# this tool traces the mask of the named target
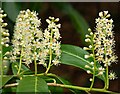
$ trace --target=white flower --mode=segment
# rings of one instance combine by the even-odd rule
[[[89,80],[92,81],[94,79],[90,78]]]
[[[103,17],[103,12],[100,12],[99,15],[101,17]]]
[[[89,48],[85,47],[82,48],[85,50],[89,50]]]
[[[90,42],[91,41],[88,37],[86,40],[85,38],[85,42]]]
[[[105,17],[108,13],[108,11],[104,11],[104,12]]]
[[[90,57],[90,55],[84,55],[84,59],[85,57],[86,59]]]
[[[89,70],[87,70],[87,73],[90,74],[92,72]]]
[[[57,65],[61,62],[57,59],[56,59],[52,60],[52,61],[54,65]]]
[[[90,66],[86,65],[85,64],[85,68],[90,68]]]
[[[115,72],[111,71],[109,75],[109,79],[112,80],[117,79]]]

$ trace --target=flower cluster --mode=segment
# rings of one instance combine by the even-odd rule
[[[59,29],[61,25],[59,24],[57,24],[55,23],[59,21],[59,18],[56,18],[56,19],[53,17],[49,17],[49,19],[46,19],[47,24],[48,22],[48,27],[44,30],[43,37],[44,37],[42,41],[42,43],[44,46],[42,50],[41,56],[41,60],[40,64],[43,64],[45,66],[48,64],[44,63],[47,59],[48,56],[52,61],[52,62],[54,65],[58,65],[60,63],[59,59],[60,59],[61,52],[60,47],[60,42],[58,41],[61,37],[60,36]]]
[[[60,42],[58,41],[60,38],[59,27],[60,29],[60,24],[57,24],[55,23],[59,21],[59,18],[49,17],[50,18],[46,20],[48,24],[48,28],[45,29],[43,34],[41,28],[40,29],[41,22],[38,18],[37,15],[39,15],[35,12],[31,12],[28,8],[26,11],[21,11],[16,20],[16,24],[14,30],[14,34],[12,42],[13,46],[13,50],[11,54],[12,55],[10,59],[12,60],[12,62],[16,61],[17,59],[21,61],[19,62],[26,63],[24,64],[28,65],[34,61],[35,62],[38,64],[40,64],[44,65],[47,69],[48,65],[48,58],[50,58],[49,61],[54,62],[50,65],[59,65],[57,64],[61,62],[59,61],[61,52],[60,47]]]
[[[12,61],[19,59],[21,59],[22,62],[28,65],[28,64],[32,63],[32,62],[34,59],[39,60],[39,53],[41,46],[41,41],[43,34],[42,36],[42,31],[40,29],[41,22],[39,18],[38,20],[37,14],[38,15],[37,13],[33,11],[32,13],[28,8],[26,11],[20,11],[20,12],[16,20],[16,24],[14,30],[14,34],[12,42],[13,46],[12,56],[13,55],[11,58]]]
[[[96,19],[95,24],[96,22],[96,29],[94,35],[93,32],[92,33],[91,29],[89,29],[87,30],[91,33],[88,35],[86,35],[86,37],[85,41],[90,43],[89,47],[84,47],[84,50],[91,50],[92,54],[88,55],[85,55],[85,58],[93,57],[94,61],[93,60],[93,64],[98,62],[98,63],[102,64],[101,63],[105,66],[101,67],[98,67],[96,71],[98,71],[98,75],[102,75],[103,73],[104,71],[105,73],[105,68],[106,66],[110,66],[111,64],[116,62],[117,61],[117,57],[114,52],[115,43],[114,39],[113,30],[112,31],[113,27],[113,21],[114,20],[110,19],[109,20],[110,14],[108,14],[108,11],[103,11],[105,12],[100,12],[99,15],[100,17]]]
[[[0,34],[2,35],[0,35],[2,38],[1,37],[1,41],[0,45],[7,47],[9,46],[9,33],[7,29],[4,28],[7,26],[7,23],[4,23],[3,18],[7,16],[7,15],[2,13],[4,12],[0,7]],[[0,51],[1,51],[1,50],[0,49]]]
[[[97,59],[99,63],[103,63],[105,67],[106,65],[108,66],[112,65],[110,64],[116,62],[117,57],[114,52],[115,43],[112,28],[113,30],[113,21],[111,18],[110,20],[108,19],[110,16],[110,14],[108,14],[108,11],[103,11],[105,12],[100,12],[99,15],[100,17],[96,19],[96,25],[97,23],[96,27],[96,31],[94,35],[95,48],[96,52],[96,59]]]

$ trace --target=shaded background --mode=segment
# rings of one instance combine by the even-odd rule
[[[70,44],[82,47],[89,45],[84,42],[84,35],[89,32],[87,32],[88,27],[90,27],[93,31],[95,27],[95,18],[97,18],[100,11],[108,10],[111,15],[112,19],[113,17],[115,27],[114,28],[115,34],[116,48],[116,53],[118,56],[118,64],[113,64],[112,67],[109,68],[112,69],[117,73],[118,79],[116,80],[110,81],[110,86],[109,90],[120,92],[120,49],[120,26],[120,2],[116,3],[92,3],[73,2],[71,3],[45,3],[37,2],[33,3],[28,2],[20,3],[10,3],[6,2],[8,3],[2,3],[2,6],[5,11],[8,14],[8,18],[4,20],[9,24],[7,28],[9,28],[11,36],[9,37],[12,38],[13,30],[15,22],[15,18],[16,18],[20,10],[23,10],[29,8],[30,10],[34,10],[38,12],[39,14],[39,18],[41,18],[42,24],[42,28],[46,28],[47,24],[46,25],[45,19],[49,17],[50,16],[52,16],[60,18],[60,22],[62,25],[60,31],[62,38],[61,40],[62,44]],[[89,75],[83,70],[75,67],[63,65],[58,66],[60,67],[53,67],[50,71],[53,73],[57,74],[57,75],[69,80],[69,81],[75,85],[84,86],[90,86],[90,83],[89,78],[93,76],[91,75]],[[96,78],[96,79],[94,87],[104,88],[103,87],[104,85],[102,81]],[[33,69],[32,68],[32,64],[31,67],[32,71]],[[10,74],[10,71],[7,73]],[[44,69],[40,67],[40,68],[44,70]]]

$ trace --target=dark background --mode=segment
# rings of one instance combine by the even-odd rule
[[[84,31],[79,30],[76,23],[74,23],[74,19],[71,19],[69,14],[66,7],[69,6],[76,11],[77,11],[78,14],[82,16],[92,30],[94,30],[95,26],[95,18],[97,18],[100,11],[108,10],[111,15],[111,16],[114,21],[114,32],[116,44],[116,48],[115,48],[117,56],[118,56],[118,63],[116,64],[114,64],[109,68],[115,71],[118,77],[118,79],[116,80],[110,81],[110,86],[109,90],[120,92],[120,48],[120,17],[120,2],[112,3],[89,3],[78,2],[66,3],[43,3],[39,2],[31,3],[27,2],[21,3],[10,3],[6,2],[8,3],[3,3],[2,6],[6,13],[8,13],[9,17],[6,19],[5,19],[9,24],[8,28],[9,28],[11,34],[10,38],[12,38],[14,23],[15,25],[15,18],[17,13],[21,10],[29,8],[29,9],[37,11],[39,14],[39,19],[40,17],[42,22],[42,26],[44,29],[47,25],[45,21],[45,19],[49,17],[50,16],[58,17],[60,18],[60,22],[62,25],[60,31],[62,38],[61,40],[62,44],[70,44],[78,46],[83,47],[86,45],[84,41],[84,36],[79,33]],[[68,80],[75,85],[82,86],[90,86],[89,78],[93,76],[91,75],[89,75],[83,70],[75,67],[63,65],[58,66],[60,67],[52,67],[51,72],[56,74]],[[96,78],[96,80],[94,86],[95,87],[103,88],[104,86],[103,82],[100,80]],[[81,20],[78,19],[78,24],[83,24]],[[85,26],[85,30],[87,30],[87,28],[89,27]],[[15,6],[18,8],[14,9],[14,7]],[[76,17],[79,15],[75,15]],[[32,64],[31,67],[32,69]],[[9,8],[6,8],[7,7]]]

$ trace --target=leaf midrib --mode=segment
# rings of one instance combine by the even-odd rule
[[[37,90],[37,77],[35,77],[35,94],[36,94]]]
[[[90,62],[74,54],[70,53],[66,51],[61,51],[63,52],[70,55],[80,59],[84,61],[89,64],[90,64]]]

